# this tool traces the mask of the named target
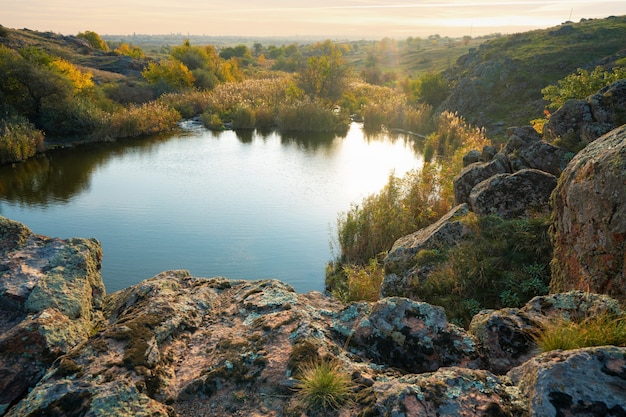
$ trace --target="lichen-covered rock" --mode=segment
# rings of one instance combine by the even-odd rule
[[[557,183],[557,179],[554,175],[534,169],[525,169],[512,174],[501,174],[495,175],[475,186],[472,190],[469,199],[473,212],[482,216],[494,214],[506,219],[525,217],[539,213],[548,213],[549,209],[548,205],[550,196]]]
[[[537,142],[541,141],[541,135],[531,126],[524,126],[520,127],[509,127],[506,132],[509,138],[503,150],[503,154],[511,154],[517,151],[528,147]]]
[[[620,304],[616,299],[604,294],[598,294],[577,290],[564,293],[558,293],[541,296],[536,296],[526,303],[520,310],[524,313],[536,316],[541,316],[548,319],[559,318],[563,318],[573,320],[578,320],[590,317],[597,317],[605,313],[618,316],[623,314]]]
[[[478,353],[475,340],[462,329],[448,323],[443,308],[403,298],[386,298],[376,303],[362,303],[354,304],[341,311],[338,319],[333,324],[333,329],[344,337],[353,354],[368,358],[376,363],[388,365],[414,373],[430,372],[446,366],[458,366],[478,368],[482,365],[482,359]]]
[[[484,354],[487,369],[496,374],[504,374],[514,367],[519,365],[536,355],[536,347],[533,337],[540,324],[535,317],[517,309],[504,309],[500,310],[483,310],[473,317],[469,327],[469,332],[476,337]]]
[[[538,141],[533,143],[529,146],[522,149],[518,152],[518,157],[525,168],[530,168],[539,170],[553,175],[558,177],[565,168],[568,162],[568,153],[562,149],[545,141]]]
[[[462,204],[452,209],[434,224],[397,240],[384,259],[385,276],[380,289],[381,297],[396,296],[409,296],[415,279],[424,279],[419,275],[427,275],[428,271],[423,271],[415,258],[422,250],[442,249],[456,244],[470,231],[459,219],[469,213],[468,204]]]
[[[554,249],[552,272],[551,291],[560,292],[576,289],[608,294],[622,300],[626,300],[626,278],[625,274],[626,256],[626,124],[596,140],[576,155],[564,171],[552,196],[551,203],[553,209],[551,230]]]
[[[605,313],[620,316],[623,312],[618,301],[606,295],[589,293],[578,291],[567,292],[534,297],[521,308],[512,308],[497,310],[483,310],[473,317],[469,327],[469,332],[477,339],[485,361],[486,369],[497,374],[503,374],[527,361],[538,354],[534,337],[539,329],[547,322],[556,319],[580,320],[590,317],[597,317]]]
[[[371,405],[368,410],[369,415],[392,416],[435,416],[442,417],[497,416],[514,416],[523,415],[524,410],[516,391],[496,376],[487,371],[451,367],[441,369],[435,372],[418,375],[410,375],[387,381],[376,382],[371,389]]]
[[[454,178],[453,183],[455,199],[455,204],[460,205],[469,202],[469,197],[472,190],[477,184],[495,175],[510,172],[509,167],[499,158],[495,158],[489,162],[479,162],[468,165]]]
[[[558,110],[551,115],[549,121],[544,127],[544,136],[547,140],[564,139],[568,141],[579,141],[583,143],[591,143],[601,136],[626,123],[626,80],[619,80],[602,89],[595,94],[583,100],[569,100]]]
[[[530,417],[559,416],[626,416],[626,347],[605,346],[588,348],[570,351],[554,351],[542,354],[507,373],[513,383],[517,386],[526,399]]]
[[[96,324],[101,318],[100,312],[104,291],[100,270],[102,254],[100,244],[92,239],[55,239],[36,235],[22,224],[0,217],[0,414],[36,384],[54,360],[88,338]]]

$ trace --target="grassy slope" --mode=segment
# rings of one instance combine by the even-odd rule
[[[502,135],[505,127],[528,124],[533,118],[542,116],[545,104],[540,90],[580,68],[592,69],[599,64],[609,68],[617,61],[626,57],[626,16],[564,24],[557,27],[505,36],[494,36],[473,39],[467,44],[457,40],[441,39],[436,42],[424,38],[418,47],[407,47],[406,41],[384,40],[380,42],[368,41],[345,42],[354,47],[344,56],[357,74],[365,68],[368,50],[381,44],[386,44],[379,56],[379,64],[383,72],[394,72],[397,80],[416,78],[430,71],[444,71],[454,87],[444,108],[457,112],[473,124],[486,127],[491,135]],[[38,46],[81,66],[94,69],[95,80],[102,82],[123,82],[123,78],[130,77],[140,81],[141,62],[128,62],[128,58],[92,50],[74,37],[45,32],[6,29],[10,32],[8,38],[0,38],[0,42],[10,47]],[[237,39],[243,43],[246,39]]]
[[[452,69],[446,73],[456,86],[446,104],[447,109],[459,112],[471,123],[487,127],[489,131],[498,133],[497,126],[504,127],[527,124],[534,118],[541,117],[545,104],[542,98],[541,89],[574,72],[579,68],[588,69],[601,65],[609,69],[622,58],[621,65],[626,54],[626,16],[564,24],[553,28],[505,36],[485,42],[474,53],[463,56]]]

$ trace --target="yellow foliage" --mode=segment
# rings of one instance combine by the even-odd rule
[[[82,91],[93,87],[94,85],[91,72],[83,72],[71,63],[61,58],[55,58],[50,64],[51,67],[68,78],[72,83],[77,94]]]

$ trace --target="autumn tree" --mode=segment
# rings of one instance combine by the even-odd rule
[[[195,80],[193,75],[184,63],[177,60],[172,59],[158,62],[150,62],[147,68],[142,72],[142,76],[154,87],[158,96],[168,92],[180,91],[193,86]]]
[[[108,52],[109,48],[106,42],[102,39],[98,33],[91,31],[84,31],[86,32],[81,32],[76,35],[77,38],[80,38],[85,40],[89,43],[92,48],[103,51]]]
[[[94,85],[91,74],[82,71],[68,61],[51,55],[35,47],[24,48],[17,52],[0,46],[0,96],[4,107],[15,113],[25,117],[38,128],[52,135],[78,135],[93,128],[97,122],[96,110],[90,99],[94,91]]]
[[[342,47],[328,40],[314,46],[313,51],[318,54],[307,58],[306,63],[299,73],[297,78],[299,87],[309,96],[313,98],[322,98],[334,101],[341,97],[346,87],[346,83],[349,70],[343,58]]]

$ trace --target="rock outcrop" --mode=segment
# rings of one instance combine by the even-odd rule
[[[396,296],[410,297],[413,280],[423,280],[431,271],[431,266],[422,267],[416,258],[422,250],[435,250],[448,246],[453,245],[469,232],[460,220],[461,217],[469,213],[469,205],[461,204],[451,210],[438,221],[430,226],[397,240],[385,258],[384,262],[385,268],[385,276],[380,291],[381,297]]]
[[[621,300],[626,300],[626,125],[596,140],[576,155],[561,176],[551,200],[553,209],[552,236],[554,248],[551,289],[555,292],[577,289],[609,294]]]
[[[469,331],[477,340],[485,360],[485,368],[496,374],[503,374],[515,367],[524,363],[537,354],[534,338],[536,332],[546,321],[561,318],[572,320],[579,320],[607,313],[617,317],[624,314],[618,302],[610,296],[587,293],[580,291],[573,291],[567,293],[563,293],[534,297],[521,308],[513,308],[497,310],[483,310],[474,316],[469,327]]]
[[[549,198],[557,183],[557,179],[554,175],[535,169],[523,169],[513,174],[503,174],[495,175],[475,186],[470,194],[469,201],[473,212],[480,216],[497,215],[504,219],[525,218],[540,214],[549,215]]]
[[[96,241],[76,239],[60,240],[36,236],[20,224],[1,218],[2,337],[0,345],[2,416],[194,416],[397,415],[451,416],[476,415],[507,416],[544,416],[548,406],[571,413],[599,408],[621,415],[626,401],[624,383],[626,348],[607,347],[539,355],[528,345],[516,344],[511,334],[535,331],[539,323],[556,314],[570,317],[607,311],[622,314],[615,299],[576,292],[535,298],[522,309],[480,314],[470,332],[449,323],[442,308],[404,298],[389,298],[346,305],[320,293],[297,294],[290,286],[275,280],[252,281],[194,277],[185,271],[168,271],[126,289],[106,296],[99,280],[100,251]],[[297,390],[300,366],[317,361],[333,361],[350,377],[352,400],[337,411],[313,412],[294,394]],[[593,387],[570,388],[562,377],[595,378]],[[493,317],[527,317],[504,326]]]
[[[509,372],[510,379],[520,390],[527,402],[526,406],[530,416],[619,416],[626,415],[626,347],[605,346],[569,351],[553,351],[538,356]]]
[[[626,80],[620,80],[602,89],[597,93],[583,100],[569,100],[558,110],[551,115],[549,121],[544,127],[544,137],[548,140],[564,139],[571,142],[579,142],[586,145],[594,141],[601,136],[626,123]]]
[[[39,380],[56,359],[89,338],[101,317],[100,311],[105,291],[100,274],[102,251],[99,243],[92,239],[74,239],[62,240],[36,235],[21,224],[0,216],[0,414],[27,393]]]

